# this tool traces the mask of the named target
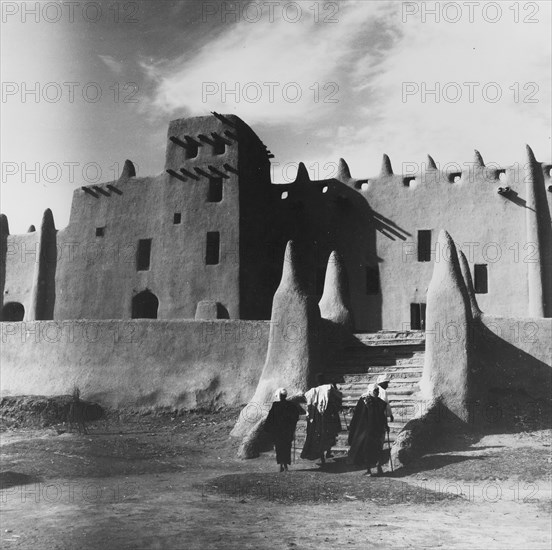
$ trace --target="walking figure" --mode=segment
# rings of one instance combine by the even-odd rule
[[[296,425],[300,415],[305,412],[300,406],[293,402],[287,400],[287,390],[284,388],[279,388],[275,393],[277,401],[273,402],[265,423],[265,430],[270,434],[275,445],[276,453],[276,460],[281,472],[288,471],[288,467],[291,463],[291,452],[292,442],[294,441]]]
[[[67,417],[68,425],[69,429],[72,430],[75,423],[79,433],[87,434],[88,432],[85,423],[85,412],[86,404],[80,400],[80,390],[75,385],[72,395],[73,400],[70,404]]]

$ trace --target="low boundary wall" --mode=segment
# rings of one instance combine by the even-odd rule
[[[83,399],[96,401],[104,406],[144,410],[162,408],[189,410],[202,407],[213,408],[245,404],[254,392],[264,364],[268,346],[270,322],[266,321],[219,320],[215,321],[170,320],[78,320],[1,323],[1,365],[0,388],[2,395],[54,395],[70,393],[73,384],[79,385]]]

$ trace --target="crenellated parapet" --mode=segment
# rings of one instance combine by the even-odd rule
[[[428,194],[428,199],[444,197],[449,193],[457,200],[473,201],[472,193],[495,195],[497,201],[508,201],[520,205],[524,205],[525,183],[537,167],[542,186],[546,192],[552,193],[551,176],[551,164],[531,161],[527,158],[508,166],[485,162],[482,155],[478,150],[474,150],[474,155],[471,161],[448,163],[441,165],[430,155],[422,163],[403,162],[403,173],[398,173],[394,170],[389,156],[384,154],[379,175],[365,178],[354,178],[345,159],[339,159],[335,177],[321,180],[312,180],[304,163],[300,161],[294,181],[287,183],[272,182],[272,200],[296,210],[312,199],[314,194],[323,194],[328,201],[335,199],[336,195],[343,195],[342,185],[355,190],[369,202],[374,196],[386,197],[390,200],[402,198],[407,201],[415,200],[416,195]]]

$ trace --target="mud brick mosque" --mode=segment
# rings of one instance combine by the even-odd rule
[[[26,234],[10,235],[7,217],[1,216],[0,285],[2,300],[2,395],[67,393],[72,384],[79,384],[85,397],[110,407],[190,409],[270,403],[275,389],[285,385],[292,396],[312,387],[318,373],[329,373],[341,384],[346,404],[353,404],[367,384],[383,372],[391,378],[390,396],[398,420],[392,431],[398,453],[414,443],[423,418],[439,405],[465,423],[473,416],[473,406],[514,392],[549,401],[552,384],[551,346],[552,338],[552,164],[537,161],[530,147],[510,166],[486,166],[480,153],[459,172],[441,170],[430,156],[420,174],[396,175],[386,154],[378,176],[355,179],[341,158],[335,178],[313,181],[301,162],[294,182],[282,185],[271,181],[270,160],[273,155],[249,126],[235,115],[214,114],[170,122],[163,174],[139,178],[129,160],[118,180],[80,187],[74,190],[69,225],[57,230],[51,210],[46,210],[38,230],[32,225]],[[255,417],[241,415],[232,435],[242,437],[241,457],[256,456],[262,447],[259,438],[266,411]],[[133,339],[120,338],[112,326],[131,322]],[[455,326],[456,338],[439,337],[436,327]],[[91,325],[104,337],[91,338],[85,329]],[[69,339],[60,331],[68,322],[74,328]],[[289,337],[289,326],[301,337]]]
[[[273,296],[279,282],[286,243],[293,239],[308,270],[307,293],[322,296],[327,261],[332,250],[339,251],[348,275],[356,331],[424,329],[426,296],[435,261],[446,260],[447,251],[436,246],[439,229],[447,229],[467,256],[481,307],[502,315],[551,316],[552,304],[552,254],[550,164],[541,163],[536,186],[527,185],[527,164],[488,169],[478,151],[468,170],[456,173],[442,173],[430,157],[424,174],[405,176],[394,174],[390,159],[385,155],[379,177],[353,179],[345,162],[340,159],[338,174],[330,180],[312,181],[302,163],[294,183],[272,184],[270,174],[270,152],[250,127],[234,115],[216,115],[176,120],[169,125],[164,173],[153,177],[136,177],[132,163],[127,161],[121,179],[100,185],[83,186],[74,191],[69,225],[57,231],[51,212],[46,211],[40,231],[8,236],[7,220],[3,219],[2,314],[3,321],[40,320],[153,318],[162,319],[269,319]],[[29,261],[29,251],[39,250],[37,262]]]

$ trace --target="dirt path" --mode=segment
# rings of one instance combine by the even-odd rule
[[[107,430],[98,426],[90,436],[58,435],[52,430],[4,432],[2,442],[2,544],[4,548],[62,549],[115,548],[230,549],[401,548],[468,548],[472,549],[551,548],[549,433],[489,436],[466,449],[425,457],[426,465],[393,477],[368,478],[336,461],[323,471],[312,462],[298,461],[289,474],[276,474],[274,459],[266,455],[254,461],[234,460],[234,448],[226,436],[234,417],[191,416],[182,422],[175,420],[128,423]],[[524,460],[530,461],[535,467],[528,470]]]

